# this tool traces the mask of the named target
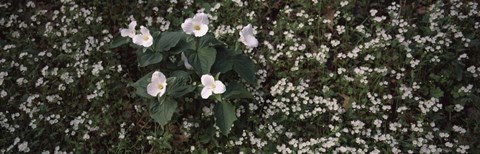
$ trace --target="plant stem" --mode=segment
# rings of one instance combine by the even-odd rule
[[[195,37],[196,45],[196,50],[198,53],[200,39],[201,38]]]

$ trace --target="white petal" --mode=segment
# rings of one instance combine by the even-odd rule
[[[130,34],[130,30],[128,29],[120,29],[121,36],[124,37],[131,35]]]
[[[193,66],[192,65],[187,62],[189,61],[184,61],[184,65],[186,69],[191,70],[193,69]]]
[[[147,87],[147,93],[152,96],[155,97],[160,93],[160,89],[159,89],[157,84],[152,82],[148,84]],[[165,89],[164,87],[163,89]]]
[[[213,76],[206,74],[204,75],[202,75],[201,80],[203,86],[207,87],[211,87],[211,85],[213,85],[215,83],[214,78]]]
[[[215,80],[215,90],[214,88],[213,93],[218,94],[224,93],[226,91],[226,87],[225,86],[222,82],[217,80],[216,82]]]
[[[152,74],[151,81],[153,83],[166,83],[166,79],[165,75],[161,72],[160,71],[156,71]]]
[[[207,25],[209,24],[209,20],[207,15],[204,13],[197,13],[193,18],[193,19],[195,22],[199,22],[203,24]]]
[[[143,40],[143,35],[139,34],[135,35],[132,39],[133,43],[138,45],[142,45],[144,41],[143,42],[144,38]]]
[[[251,35],[248,35],[244,37],[244,41],[246,42],[242,42],[249,48],[253,48],[258,46],[258,41],[255,37]]]
[[[253,35],[253,29],[251,24],[249,24],[243,28],[240,33],[240,35],[244,35],[242,36],[249,35]]]
[[[166,83],[164,84],[163,85],[164,88],[159,91],[159,97],[163,96],[165,94],[166,90],[166,85],[167,87]]]
[[[129,32],[128,36],[131,38],[133,38],[136,34],[135,30],[129,30]]]
[[[258,45],[258,41],[254,36],[253,32],[253,28],[251,24],[249,24],[243,28],[239,34],[240,34],[240,41],[249,48],[257,47]]]
[[[194,29],[193,27],[193,23],[192,18],[188,18],[184,21],[185,22],[181,24],[181,26],[183,30],[186,34],[192,34]]]
[[[213,91],[213,89],[206,87],[204,87],[201,92],[201,97],[204,99],[208,99],[209,96],[212,95]]]
[[[148,40],[143,42],[143,46],[146,47],[150,47],[153,43],[153,37],[150,35],[146,36],[148,37]]]
[[[135,31],[135,26],[136,28],[137,22],[136,21],[132,21],[129,25],[129,29]]]
[[[121,35],[123,37],[129,36],[129,37],[133,38],[135,35],[135,28],[137,24],[137,22],[135,21],[133,21],[129,24],[128,29],[120,29]]]
[[[141,29],[140,30],[143,35],[150,35],[149,31],[146,27],[142,26],[140,27]]]
[[[184,66],[188,69],[190,70],[193,69],[193,68],[190,63],[189,63],[187,58],[185,54],[184,53],[183,51],[181,54],[182,61],[184,62]]]
[[[208,25],[204,24],[200,24],[199,27],[200,25],[200,30],[193,30],[194,35],[197,37],[201,37],[205,35],[208,31]]]

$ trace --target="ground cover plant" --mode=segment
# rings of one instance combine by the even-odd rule
[[[267,1],[263,0],[247,1],[160,0],[58,1],[0,1],[0,153],[480,153],[480,81],[480,13],[477,1],[461,0],[432,1],[335,0]]]

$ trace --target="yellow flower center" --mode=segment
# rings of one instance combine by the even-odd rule
[[[162,90],[164,88],[163,84],[158,84],[158,89]]]
[[[202,28],[198,25],[196,25],[195,24],[194,29],[198,31],[199,30]]]
[[[145,41],[149,40],[149,37],[146,35],[144,35],[143,38]]]
[[[213,84],[211,86],[212,89],[215,89],[217,87],[215,86],[217,85]]]

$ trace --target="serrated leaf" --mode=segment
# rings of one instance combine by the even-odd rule
[[[436,89],[431,89],[430,92],[430,94],[433,96],[431,97],[440,98],[444,96],[444,92],[439,88],[434,88]]]
[[[256,84],[255,71],[255,67],[254,63],[248,56],[242,55],[237,55],[233,57],[233,69],[239,76],[245,80],[250,84],[254,85]]]
[[[140,96],[146,98],[153,98],[147,92],[147,86],[150,82],[153,72],[150,72],[141,78],[131,85],[131,86],[135,88],[135,93]]]
[[[199,75],[208,74],[210,73],[211,68],[215,61],[216,55],[216,51],[214,48],[208,47],[203,47],[205,48],[201,48],[196,51],[194,50],[187,50],[187,52],[185,52],[186,56],[187,57],[189,62],[193,67],[194,69]]]
[[[227,89],[225,93],[224,92],[224,97],[228,99],[234,99],[249,98],[253,98],[253,97],[249,91],[241,84],[236,82],[232,83],[230,83],[227,87]]]
[[[137,51],[137,56],[138,64],[140,67],[144,67],[149,65],[161,62],[163,58],[163,55],[161,53],[150,50],[148,50],[144,51],[144,52],[140,50],[141,51]]]
[[[152,101],[150,107],[150,116],[163,127],[165,125],[170,121],[173,115],[176,110],[177,106],[177,101],[169,97],[164,97],[163,101],[162,102]]]
[[[154,50],[158,52],[167,51],[171,49],[169,48],[175,47],[180,40],[184,37],[184,33],[182,32],[165,32],[161,34],[160,38],[155,40]]]
[[[117,36],[109,45],[109,47],[110,49],[119,47],[119,46],[129,43],[131,38],[129,37],[125,37]]]
[[[222,134],[227,135],[230,131],[233,124],[237,119],[235,112],[235,106],[227,102],[220,102],[216,104],[214,108],[214,113],[216,120],[216,125],[219,127]]]

